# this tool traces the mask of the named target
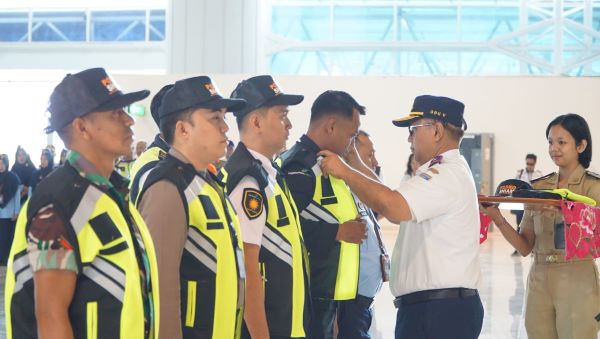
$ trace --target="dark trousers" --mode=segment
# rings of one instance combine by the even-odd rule
[[[373,299],[359,296],[357,299],[352,300],[338,301],[318,299],[313,299],[313,319],[311,329],[311,339],[333,339],[333,325],[337,315],[338,333],[337,339],[370,339],[368,332],[372,321],[372,309],[371,307]]]
[[[248,329],[244,321],[242,325],[242,331],[240,337],[242,339],[250,339],[252,338]],[[289,336],[279,336],[271,334],[269,335],[271,339],[303,339],[301,338],[293,338]]]
[[[370,339],[369,330],[371,326],[373,313],[372,312],[372,307],[373,299],[359,296],[356,300],[351,300],[339,301],[338,304],[337,320],[338,326],[338,339]]]
[[[484,310],[479,295],[475,295],[468,297],[432,300],[411,304],[400,305],[397,312],[397,318],[395,332],[396,339],[474,339],[478,338],[482,327]]]
[[[521,231],[520,230],[520,224],[522,220],[524,213],[524,211],[522,210],[514,210],[513,213],[516,217],[517,232]]]
[[[0,219],[0,265],[6,265],[7,263],[14,236],[16,221],[9,219]]]

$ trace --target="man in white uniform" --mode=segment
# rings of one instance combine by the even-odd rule
[[[310,315],[310,292],[308,282],[308,263],[296,207],[285,180],[272,159],[284,147],[292,125],[288,117],[289,107],[303,102],[304,96],[284,93],[270,75],[260,75],[240,82],[232,93],[232,98],[246,100],[247,104],[243,109],[234,112],[240,133],[240,141],[221,172],[226,182],[228,194],[234,207],[238,213],[244,246],[246,270],[247,274],[244,324],[241,339],[258,338],[283,339],[307,337]]]
[[[463,120],[464,104],[450,98],[425,95],[416,98],[409,116],[394,120],[396,126],[409,128],[409,141],[416,161],[421,164],[416,175],[393,190],[380,183],[372,171],[359,160],[355,152],[349,157],[350,167],[337,156],[325,150],[320,153],[324,157],[321,163],[322,171],[345,181],[362,202],[393,222],[408,221],[399,233],[393,253],[390,286],[395,298],[394,304],[398,308],[395,338],[430,338],[459,339],[478,338],[483,320],[483,308],[477,291],[480,275],[478,254],[479,248],[479,222],[477,196],[472,174],[465,159],[459,153],[459,143],[467,123]]]

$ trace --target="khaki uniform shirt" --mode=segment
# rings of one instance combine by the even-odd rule
[[[534,254],[550,255],[555,254],[564,254],[564,249],[557,249],[555,246],[555,226],[563,222],[563,217],[561,211],[548,211],[537,208],[526,208],[523,219],[520,225],[521,229],[529,229],[534,231],[536,237],[533,250]],[[567,187],[562,187],[568,189],[574,193],[586,196],[596,200],[600,206],[600,176],[596,174],[586,171],[580,164],[569,178]],[[558,173],[553,173],[532,181],[532,186],[536,189],[553,189],[558,188]]]

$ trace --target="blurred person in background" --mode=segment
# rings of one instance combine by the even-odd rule
[[[20,146],[18,146],[15,156],[15,164],[12,166],[11,171],[18,176],[20,181],[22,185],[22,189],[20,191],[20,203],[23,204],[27,200],[30,188],[29,185],[30,180],[36,170],[35,166],[31,160],[29,154]]]
[[[29,183],[30,188],[32,194],[38,184],[54,169],[54,156],[51,150],[47,149],[43,149],[40,159],[40,165],[38,169],[33,173]]]
[[[5,266],[7,261],[14,234],[16,218],[17,218],[21,204],[20,203],[20,181],[18,176],[9,170],[9,162],[7,154],[1,154],[0,157],[0,265]]]

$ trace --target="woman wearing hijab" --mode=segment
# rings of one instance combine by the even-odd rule
[[[43,149],[40,161],[40,166],[33,174],[30,181],[30,186],[32,194],[39,182],[45,178],[54,168],[54,157],[52,151],[47,149]]]
[[[12,166],[11,171],[18,176],[20,181],[23,185],[20,191],[20,200],[21,206],[27,200],[30,187],[29,188],[29,183],[32,176],[36,169],[27,152],[20,146],[18,146],[15,156],[15,164]]]
[[[20,208],[20,181],[17,175],[9,171],[9,162],[7,154],[1,154],[0,157],[0,265],[6,265],[14,233],[16,219]]]

